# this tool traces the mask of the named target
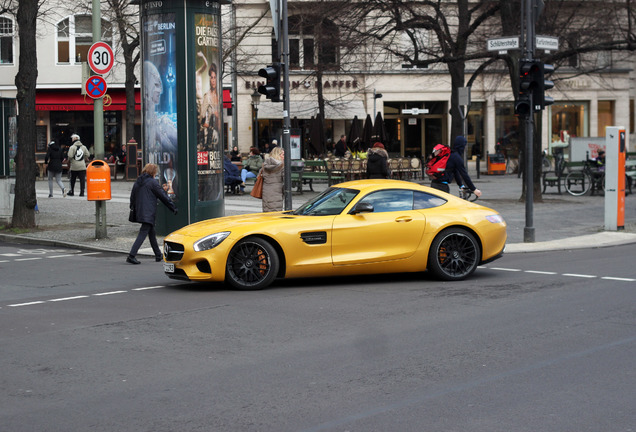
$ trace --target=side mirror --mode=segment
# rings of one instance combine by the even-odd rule
[[[370,212],[374,212],[374,208],[373,205],[367,202],[358,202],[350,212],[350,214],[366,213]]]

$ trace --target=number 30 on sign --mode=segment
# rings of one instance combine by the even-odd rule
[[[88,60],[90,68],[96,73],[102,75],[108,73],[114,65],[114,57],[112,48],[106,43],[101,41],[93,44],[88,51]]]

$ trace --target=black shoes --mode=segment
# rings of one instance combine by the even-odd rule
[[[129,256],[128,256],[126,260],[127,263],[134,264],[140,264],[140,260],[139,262],[135,257]]]
[[[156,262],[160,262],[163,261],[163,257],[161,256],[155,256],[155,260]]]
[[[74,192],[71,190],[72,191],[68,191],[67,194],[69,196],[74,196]]]

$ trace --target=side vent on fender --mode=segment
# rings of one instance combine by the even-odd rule
[[[301,233],[301,239],[307,244],[325,244],[327,240],[327,236],[326,232],[322,231],[323,232],[311,232]]]

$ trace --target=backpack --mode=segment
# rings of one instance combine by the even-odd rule
[[[441,150],[439,154],[435,155],[432,152],[427,161],[425,171],[431,180],[437,180],[441,179],[444,174],[447,162],[451,152],[449,147],[439,144],[435,146],[434,150]]]
[[[83,160],[84,158],[84,153],[80,146],[76,151],[74,155],[74,160],[79,161]]]

